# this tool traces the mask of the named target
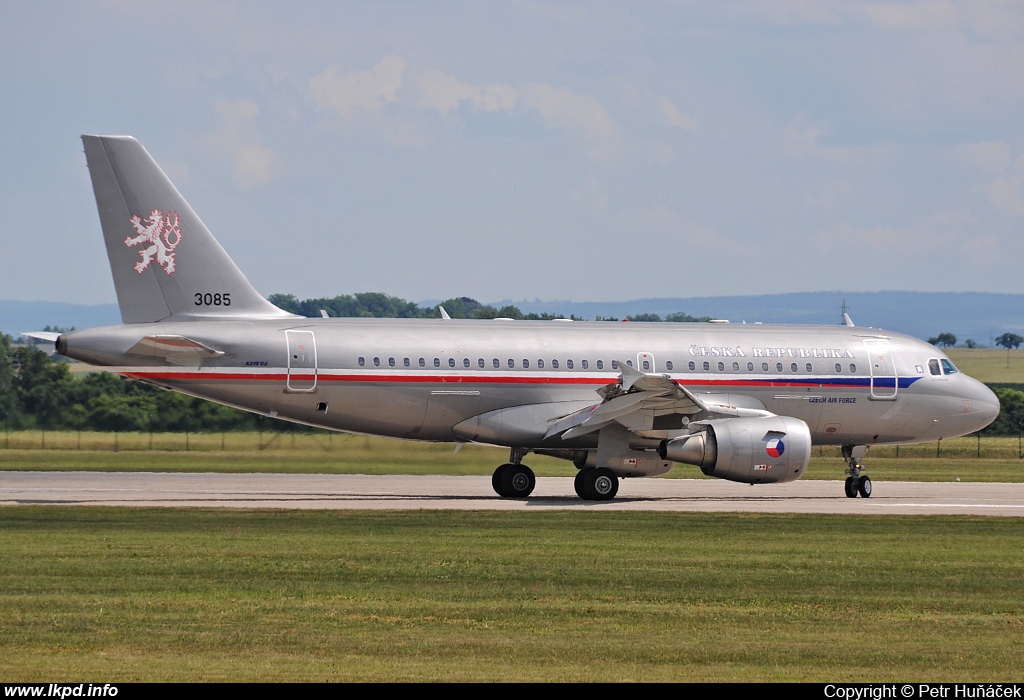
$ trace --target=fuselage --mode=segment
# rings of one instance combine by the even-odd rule
[[[627,362],[643,373],[666,375],[683,387],[716,403],[798,418],[808,425],[814,445],[861,445],[922,442],[964,435],[988,425],[999,412],[998,400],[986,386],[962,373],[935,347],[907,336],[862,327],[697,323],[639,323],[287,318],[270,320],[231,320],[146,323],[90,329],[63,335],[61,351],[72,358],[110,367],[131,378],[252,411],[330,429],[433,441],[477,440],[516,447],[587,448],[596,445],[596,435],[541,441],[528,433],[497,437],[468,432],[464,422],[477,415],[520,406],[542,406],[562,415],[601,401],[595,391],[620,379],[616,362]],[[219,357],[177,362],[129,352],[144,336],[181,336],[223,353]],[[637,432],[636,447],[684,432],[685,425],[655,423],[650,430]]]

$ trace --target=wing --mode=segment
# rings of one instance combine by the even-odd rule
[[[680,430],[693,421],[740,416],[764,416],[773,415],[759,402],[749,397],[725,394],[697,396],[671,379],[668,375],[647,374],[630,367],[626,362],[616,361],[621,373],[619,381],[601,388],[597,392],[604,398],[602,402],[577,411],[551,423],[544,439],[560,434],[563,439],[570,439],[596,431],[613,423],[618,423],[633,432],[643,432],[674,429]]]

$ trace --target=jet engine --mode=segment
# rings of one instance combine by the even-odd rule
[[[811,451],[811,436],[807,424],[798,419],[781,416],[741,417],[704,421],[690,425],[698,431],[675,439],[662,441],[658,452],[662,459],[699,466],[704,474],[733,481],[748,483],[778,483],[796,480],[802,475],[809,462]]]

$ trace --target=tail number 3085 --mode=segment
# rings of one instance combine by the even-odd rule
[[[231,306],[230,293],[195,293],[195,305],[200,306]]]

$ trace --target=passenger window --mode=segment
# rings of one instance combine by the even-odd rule
[[[732,368],[734,372],[738,372],[740,370],[740,366],[738,362],[733,362],[732,364]]]
[[[418,364],[421,368],[425,367],[425,359],[421,357],[421,358],[418,359]]]
[[[478,367],[482,369],[485,367],[485,362],[483,358],[479,358],[478,361]]]
[[[389,356],[388,363],[390,367],[395,367],[396,364],[395,359],[396,358],[390,357]]]
[[[589,364],[588,360],[585,359],[581,361],[582,370],[583,369],[585,370],[589,368]]]
[[[798,371],[798,367],[797,363],[791,363],[791,372],[795,373]]]
[[[455,366],[455,359],[453,358],[449,358],[448,363],[448,364],[450,368],[454,368]]]
[[[374,357],[373,359],[373,363],[375,367],[379,367],[380,365],[380,361],[379,357]]]
[[[695,371],[696,367],[695,362],[693,361],[689,361],[688,364],[688,369],[691,371]]]
[[[643,370],[648,371],[650,370],[650,363],[648,360],[644,360],[642,364],[642,366]]]
[[[612,360],[611,363],[611,368],[614,369],[618,369],[618,365],[617,360]]]
[[[752,362],[747,362],[747,363],[746,367],[748,372],[753,372],[754,368],[754,366]]]
[[[529,368],[530,364],[528,359],[524,359],[523,358],[522,363],[523,368]]]
[[[767,362],[763,362],[762,365],[762,370],[763,372],[767,372],[769,369],[769,365]]]
[[[704,371],[710,371],[710,364],[708,361],[704,361],[702,365]]]
[[[364,357],[358,357],[358,358],[357,362],[360,367],[363,367],[365,365],[365,361]]]
[[[958,372],[957,368],[947,359],[942,359],[941,361],[944,374],[948,375],[953,374]]]
[[[784,368],[783,363],[780,362],[776,363],[776,371],[782,373]]]
[[[551,362],[551,365],[553,369],[558,369],[559,367],[559,363],[557,359],[553,359]]]
[[[632,368],[633,367],[633,363],[632,360],[627,360],[627,365]]]
[[[936,359],[930,359],[928,363],[929,369],[930,374],[934,376],[941,376],[941,371],[939,361]]]
[[[667,361],[665,366],[668,371],[673,371],[674,367],[673,362],[671,361]]]
[[[538,369],[539,368],[544,368],[544,361],[543,359],[539,359],[537,362]]]
[[[439,368],[440,366],[440,359],[435,357],[433,361],[433,363],[435,368]]]
[[[510,369],[514,369],[515,365],[514,360],[510,358],[510,359],[507,360],[507,364]]]
[[[842,368],[840,363],[836,363],[835,366],[835,372],[838,374],[842,372]]]
[[[596,367],[599,371],[603,369],[603,360],[597,360],[596,363]]]
[[[411,366],[411,363],[410,358],[407,357],[403,359],[403,363],[404,367],[408,367],[407,368]]]
[[[808,373],[812,373],[813,372],[813,368],[811,363],[806,363],[805,368]]]
[[[470,366],[470,361],[468,357],[463,359],[463,364],[465,368],[469,368]]]
[[[725,368],[725,366],[724,362],[719,361],[717,367],[718,365],[718,371],[720,372],[724,372]]]
[[[856,366],[857,365],[852,363],[849,365],[850,371],[850,372],[854,374],[857,372]]]
[[[500,362],[498,358],[493,358],[493,362],[492,363],[494,368],[496,369],[500,368]]]
[[[566,364],[567,369],[571,369],[570,370],[574,368],[574,363],[572,359],[567,359]]]

